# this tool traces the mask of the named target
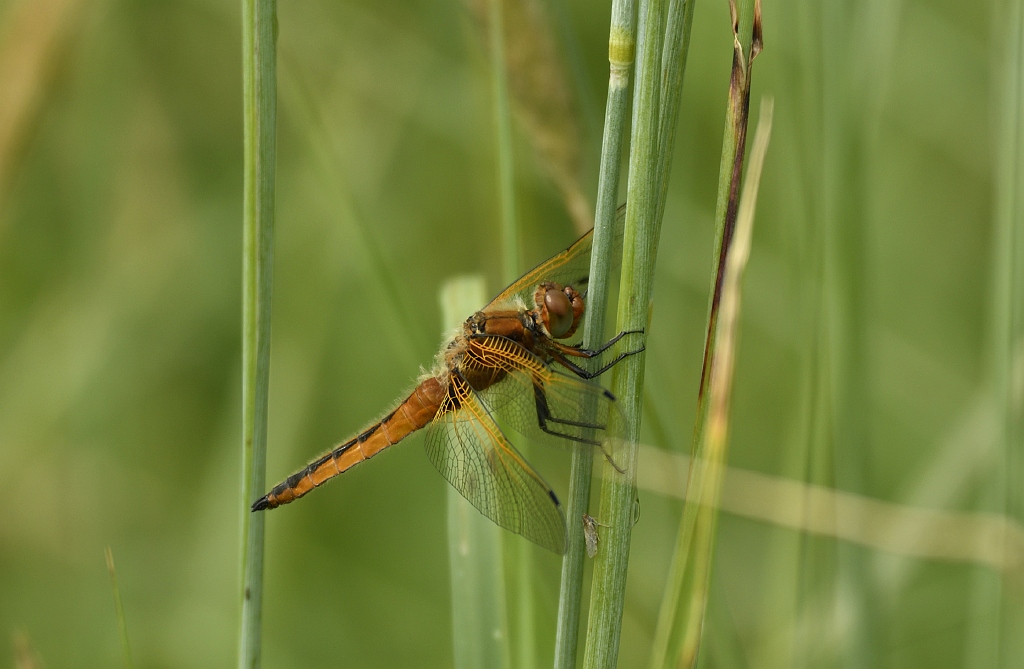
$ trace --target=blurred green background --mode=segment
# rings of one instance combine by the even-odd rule
[[[113,548],[137,667],[229,667],[236,652],[240,457],[241,60],[239,3],[222,0],[0,0],[0,490],[0,646],[25,638],[47,667],[119,667],[117,625],[102,548]],[[754,65],[753,109],[763,92],[776,96],[775,130],[768,153],[747,280],[734,404],[730,466],[911,507],[1021,519],[1020,394],[1010,269],[1000,239],[999,196],[1015,185],[999,162],[1015,136],[1005,133],[1008,20],[1000,2],[779,0],[764,4],[765,50]],[[483,271],[495,293],[501,276],[494,138],[486,52],[468,8],[458,2],[297,1],[279,3],[279,155],[268,478],[273,483],[383,412],[411,383],[441,341],[437,289],[449,275]],[[724,513],[700,662],[706,667],[1020,667],[1021,546],[1007,543],[1003,574],[990,561],[901,554],[900,542],[925,528],[894,522],[887,550]],[[267,520],[264,667],[446,667],[452,664],[444,483],[425,458],[416,437]],[[687,453],[692,432],[712,262],[712,222],[732,43],[726,2],[701,0],[697,5],[648,343],[646,444]],[[578,111],[583,194],[593,198],[607,70],[608,2],[542,0]],[[644,491],[633,546],[620,667],[646,664],[680,510],[679,500]],[[521,124],[516,142],[517,193],[525,263],[537,262],[577,237],[570,217]],[[550,662],[560,560],[537,550],[539,666]],[[569,460],[563,452],[531,457],[564,496]],[[972,549],[978,538],[968,533],[936,538]]]

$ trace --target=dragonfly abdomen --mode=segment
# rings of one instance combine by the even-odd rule
[[[420,383],[417,387],[394,411],[355,437],[340,444],[276,486],[265,496],[255,502],[252,507],[253,511],[275,508],[303,496],[332,478],[390,446],[396,444],[410,434],[426,426],[435,416],[445,395],[445,389],[437,378],[429,377]]]

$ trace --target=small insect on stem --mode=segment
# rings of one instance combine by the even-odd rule
[[[597,521],[587,513],[582,514],[586,552],[589,558],[594,558],[597,553],[600,538],[597,530],[597,526],[606,527],[608,526]]]

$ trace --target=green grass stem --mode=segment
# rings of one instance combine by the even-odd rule
[[[717,350],[718,324],[728,256],[735,229],[739,207],[739,190],[744,158],[749,106],[750,67],[761,48],[759,1],[752,8],[751,32],[745,50],[741,45],[739,15],[735,3],[730,3],[734,37],[734,52],[721,161],[716,211],[715,276],[709,301],[708,322],[691,462],[713,461],[704,450],[710,445],[706,432],[711,403],[710,383],[712,366]],[[692,467],[688,478],[687,496],[655,632],[651,663],[654,668],[678,666],[682,657],[684,666],[691,666],[695,660],[706,597],[706,576],[710,570],[710,547],[713,541],[714,519],[701,523],[701,510],[698,503],[707,479],[713,490],[715,472]]]
[[[1001,510],[1008,519],[1024,520],[1024,503],[1020,483],[1024,478],[1024,413],[1021,406],[1021,349],[1024,342],[1024,225],[1024,128],[1024,1],[1012,0],[1006,6],[1003,69],[998,75],[1003,79],[996,172],[996,198],[993,255],[990,382],[999,420],[1002,445],[1001,466],[996,468],[1002,493]],[[1003,667],[1017,666],[1024,655],[1024,644],[1020,632],[1024,623],[1024,579],[1020,572],[1004,572],[999,595],[1001,626],[997,648],[998,660],[994,666]],[[1007,539],[1006,552],[1010,556],[1012,547]]]
[[[489,37],[496,150],[497,173],[500,209],[500,225],[502,241],[504,278],[507,284],[518,278],[521,265],[519,233],[516,214],[514,168],[514,149],[505,55],[503,20],[503,0],[489,0]]]
[[[632,1],[615,0],[613,4],[609,42],[609,79],[595,218],[595,228],[588,289],[588,303],[585,317],[583,343],[586,348],[595,348],[603,342],[609,279],[613,259],[611,255],[615,231],[622,144],[628,109],[630,73],[633,64],[635,45],[635,24]],[[572,669],[576,666],[585,550],[582,516],[589,511],[590,493],[594,454],[591,448],[578,446],[573,449],[568,496],[566,506],[568,532],[567,551],[562,564],[554,660],[555,669]]]
[[[250,513],[250,505],[265,489],[267,421],[270,351],[276,149],[276,0],[242,0],[244,153],[242,358],[242,399],[241,574],[241,617],[238,660],[239,669],[259,669],[261,662],[261,635],[265,513]]]
[[[627,193],[627,210],[623,241],[623,255],[616,330],[647,329],[659,229],[658,212],[659,174],[658,135],[662,45],[664,29],[662,0],[643,0],[639,4],[636,84],[634,96]],[[623,411],[625,443],[615,455],[622,472],[605,462],[599,521],[607,525],[602,537],[601,549],[595,561],[584,663],[588,669],[615,667],[617,662],[624,604],[630,540],[636,496],[635,481],[643,390],[645,353],[624,359],[615,369],[612,385]]]
[[[449,485],[447,494],[449,549],[452,599],[452,614],[455,669],[489,669],[509,665],[510,658],[503,559],[503,531],[482,514],[455,489]],[[483,306],[487,299],[484,280],[481,276],[473,275],[453,278],[443,285],[439,295],[444,326],[447,332],[459,327],[467,316]]]
[[[387,324],[385,330],[402,334],[390,337],[389,344],[405,364],[412,367],[422,362],[423,356],[435,352],[436,342],[425,328],[420,327],[407,298],[408,290],[403,290],[396,279],[398,274],[388,261],[380,239],[357,207],[347,185],[349,178],[341,164],[340,157],[351,148],[340,143],[331,125],[332,119],[297,65],[286,50],[279,56],[281,72],[279,96],[286,116],[295,116],[294,126],[302,131],[311,151],[319,161],[323,174],[323,190],[331,195],[337,223],[346,228],[357,249],[353,255],[364,259],[379,308],[378,313]]]
[[[694,515],[686,555],[674,555],[674,562],[684,560],[688,568],[680,599],[671,611],[677,627],[669,632],[667,645],[660,618],[657,652],[652,658],[652,667],[678,667],[691,668],[696,666],[711,580],[719,501],[728,448],[729,407],[736,353],[737,324],[739,319],[743,273],[749,256],[755,207],[763,164],[771,131],[773,103],[770,99],[763,101],[747,174],[738,208],[735,230],[725,261],[715,347],[712,353],[708,378],[708,414],[696,452],[700,455],[691,462],[686,495],[686,511]]]
[[[115,608],[115,612],[118,623],[119,635],[125,669],[133,669],[134,666],[129,641],[125,616],[117,579],[116,571],[111,548],[109,546],[105,548],[105,555],[106,565],[110,576]]]

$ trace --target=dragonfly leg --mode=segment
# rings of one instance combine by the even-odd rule
[[[575,427],[595,429],[606,429],[603,425],[554,418],[551,414],[545,393],[541,386],[535,384],[534,391],[539,428],[545,433],[578,442],[597,446],[601,446],[601,442],[583,437],[554,430],[548,423],[560,424]]]
[[[645,350],[645,346],[642,346],[635,350],[621,353],[612,360],[598,369],[592,372],[585,369],[577,365],[559,353],[552,352],[552,357],[561,364],[583,379],[591,380],[599,376],[610,369],[616,364],[625,358],[629,356],[637,354]]]
[[[611,452],[603,442],[600,446],[602,453],[606,460],[618,473],[622,474],[626,474],[626,470],[622,467],[615,461]]]
[[[566,348],[574,349],[574,353],[568,353],[576,356],[589,358],[598,355],[611,347],[623,337],[630,334],[644,334],[643,328],[637,330],[630,330],[621,332],[607,342],[596,349],[584,349],[581,344],[574,345]]]

